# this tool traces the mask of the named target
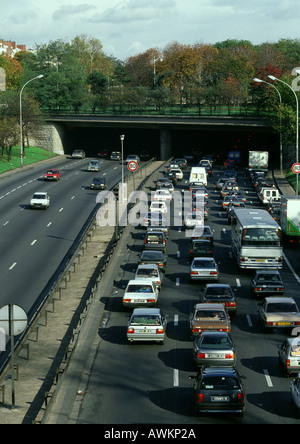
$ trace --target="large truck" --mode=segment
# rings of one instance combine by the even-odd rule
[[[296,243],[300,244],[300,196],[286,196],[282,195],[281,200],[280,223],[282,231],[283,241],[285,243]]]
[[[261,169],[268,170],[268,167],[269,155],[268,151],[249,151],[249,160],[248,164],[249,170],[254,169]]]

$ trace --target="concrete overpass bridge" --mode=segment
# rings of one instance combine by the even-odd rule
[[[109,151],[120,150],[120,135],[125,134],[124,149],[125,154],[138,153],[143,150],[148,150],[150,154],[164,160],[173,155],[179,155],[188,152],[193,148],[207,153],[213,152],[221,155],[231,149],[277,149],[277,137],[274,133],[268,120],[264,118],[223,116],[177,117],[165,116],[120,116],[69,114],[46,116],[46,124],[42,133],[43,144],[47,149],[60,154],[69,154],[75,149],[84,149],[89,157],[96,156],[101,149],[105,148]]]

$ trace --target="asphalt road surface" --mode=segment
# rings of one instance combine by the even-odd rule
[[[126,259],[114,274],[116,291],[106,307],[109,317],[107,325],[99,330],[99,344],[76,423],[87,424],[126,425],[147,424],[176,424],[181,426],[198,424],[300,424],[291,402],[289,390],[290,379],[284,376],[278,364],[277,346],[288,336],[286,332],[263,333],[258,321],[257,302],[249,293],[249,272],[240,272],[231,253],[230,228],[220,206],[221,201],[214,185],[221,174],[221,168],[216,167],[208,183],[209,199],[209,216],[207,221],[214,233],[214,257],[218,261],[220,270],[220,283],[230,284],[236,292],[237,304],[237,314],[232,320],[232,335],[237,348],[237,369],[242,376],[246,394],[246,412],[243,418],[228,414],[214,414],[198,417],[194,415],[192,381],[188,379],[195,371],[192,356],[192,342],[189,336],[189,314],[197,301],[201,284],[190,284],[188,279],[189,263],[189,241],[180,227],[171,227],[167,251],[167,267],[158,304],[168,318],[166,337],[163,345],[148,343],[128,344],[126,338],[128,315],[122,308],[122,298],[126,282],[134,277],[145,231],[137,228],[132,229],[131,241],[126,252]],[[281,272],[287,295],[293,296],[300,307],[299,284],[296,278],[300,271],[298,250],[285,248],[285,254],[294,271],[289,268],[286,261]],[[247,172],[241,171],[238,175],[238,183],[247,197],[247,206],[260,207],[259,202],[251,186]],[[184,174],[184,180],[179,184],[178,189],[187,188],[188,170]]]

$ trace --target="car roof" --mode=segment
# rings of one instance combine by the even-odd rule
[[[238,376],[238,374],[235,368],[231,367],[204,367],[202,371],[202,375],[213,375],[211,374],[219,375],[221,374],[234,376]]]
[[[295,302],[295,300],[291,297],[285,297],[273,296],[269,296],[271,297],[267,297],[264,299],[268,302]]]
[[[225,311],[224,305],[223,304],[213,303],[197,303],[194,308],[198,309],[211,310],[216,310],[220,309],[224,311]]]
[[[139,263],[138,268],[147,268],[151,269],[155,268],[159,270],[159,266],[156,264],[140,264]]]
[[[208,283],[207,285],[206,283],[206,288],[215,287],[221,288],[222,287],[232,287],[229,284],[215,283],[216,284],[212,283]]]
[[[128,285],[136,284],[139,285],[137,284],[143,285],[148,283],[152,285],[152,279],[144,279],[146,278],[141,279],[137,278],[138,279],[129,280],[127,284]]]
[[[158,308],[135,308],[133,311],[132,315],[137,314],[152,315],[156,315],[160,314],[160,309]]]

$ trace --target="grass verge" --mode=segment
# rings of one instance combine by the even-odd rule
[[[52,153],[42,148],[33,146],[29,148],[25,147],[25,154],[23,160],[23,166],[35,163],[39,161],[49,159],[50,155],[55,158],[56,154]],[[20,167],[21,166],[20,153],[20,146],[16,146],[12,148],[12,152],[11,159],[8,163],[8,159],[5,151],[4,156],[0,156],[0,174]]]

